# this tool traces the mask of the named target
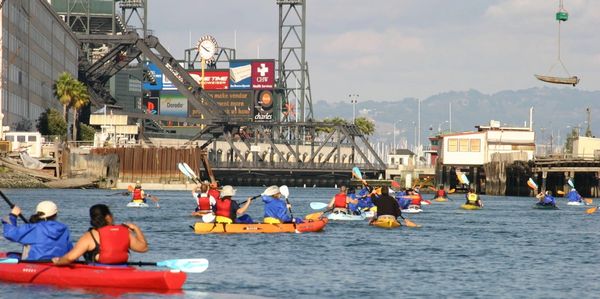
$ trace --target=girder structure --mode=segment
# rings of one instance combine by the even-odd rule
[[[185,144],[189,146],[196,146],[194,141],[203,141],[200,146],[203,150],[211,145],[216,152],[216,140],[226,141],[229,146],[231,163],[242,169],[255,169],[260,168],[305,170],[342,169],[347,168],[351,165],[360,165],[362,169],[373,171],[382,171],[386,168],[385,163],[377,154],[368,141],[355,125],[337,125],[329,123],[315,122],[278,122],[268,123],[246,122],[208,125]],[[290,142],[286,135],[287,129],[296,132],[304,132],[311,137],[309,142],[301,144],[298,140]],[[268,145],[271,157],[267,157],[264,150],[262,154],[251,150],[252,146],[260,143]],[[329,132],[321,136],[316,142],[317,129],[324,129]],[[351,153],[347,154],[342,153],[343,148],[350,149]],[[242,128],[247,135],[246,139],[242,136]],[[282,145],[284,150],[279,149],[278,145]],[[369,156],[375,157],[371,162]],[[308,152],[305,146],[310,147]],[[239,136],[240,142],[236,142]],[[300,150],[302,145],[304,151]]]
[[[279,9],[278,70],[278,75],[277,84],[278,88],[283,89],[286,103],[291,103],[292,99],[297,100],[298,110],[295,121],[300,122],[313,121],[313,110],[308,71],[308,65],[305,58],[306,42],[306,0],[276,0]],[[291,122],[290,112],[282,120]]]
[[[142,38],[135,32],[130,32],[124,35],[111,36],[105,35],[79,35],[80,43],[92,43],[111,44],[112,48],[102,57],[95,62],[80,65],[80,74],[81,78],[91,90],[93,104],[99,107],[105,104],[115,104],[113,97],[108,98],[106,84],[111,77],[124,68],[141,55],[145,55],[147,59],[154,63],[175,86],[181,94],[185,96],[192,105],[201,112],[206,122],[227,122],[228,117],[224,110],[210,97],[177,61],[160,43],[157,37],[153,36]]]

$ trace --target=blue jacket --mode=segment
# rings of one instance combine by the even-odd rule
[[[348,203],[347,205],[349,210],[353,212],[358,210],[359,209],[358,204]],[[357,197],[355,193],[350,193],[352,194],[347,194],[347,196],[353,199],[357,199],[355,198]]]
[[[574,189],[572,189],[566,196],[569,202],[581,202],[582,200],[582,198],[580,194]]]
[[[262,199],[265,205],[264,217],[270,217],[278,219],[283,222],[291,222],[292,220],[291,216],[288,213],[286,202],[283,200],[272,197],[273,196],[262,195]]]
[[[31,260],[51,259],[53,257],[61,257],[74,247],[71,242],[69,230],[65,224],[55,221],[43,221],[36,223],[17,226],[17,217],[11,214],[9,217],[10,224],[3,220],[3,236],[7,239],[11,241],[20,243],[24,245],[30,245],[29,253],[26,259]]]
[[[401,209],[407,209],[409,206],[412,200],[411,198],[404,196],[406,195],[400,195],[402,196],[397,196],[396,198],[398,202]]]
[[[557,204],[555,202],[555,198],[553,196],[547,195],[544,198],[543,203],[545,204],[549,204],[553,205]]]

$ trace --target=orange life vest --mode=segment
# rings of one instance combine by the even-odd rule
[[[344,193],[340,193],[335,195],[334,206],[334,208],[347,208],[347,203],[346,198],[347,200],[347,195]]]

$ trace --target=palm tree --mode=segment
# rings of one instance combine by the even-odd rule
[[[77,112],[83,107],[89,103],[89,94],[85,85],[81,82],[73,78],[71,74],[67,72],[61,73],[53,86],[54,94],[63,106],[63,117],[68,124],[68,110],[73,107],[73,119],[72,140],[77,140]]]
[[[76,81],[73,95],[73,99],[71,103],[71,106],[73,110],[73,131],[72,129],[73,136],[73,140],[77,140],[78,118],[78,111],[85,106],[90,102],[90,97],[86,87],[81,81]]]

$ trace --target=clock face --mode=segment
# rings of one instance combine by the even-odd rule
[[[217,44],[215,39],[211,36],[205,36],[199,40],[197,45],[197,49],[199,52],[200,57],[201,57],[206,60],[209,60],[213,58],[217,51]]]

